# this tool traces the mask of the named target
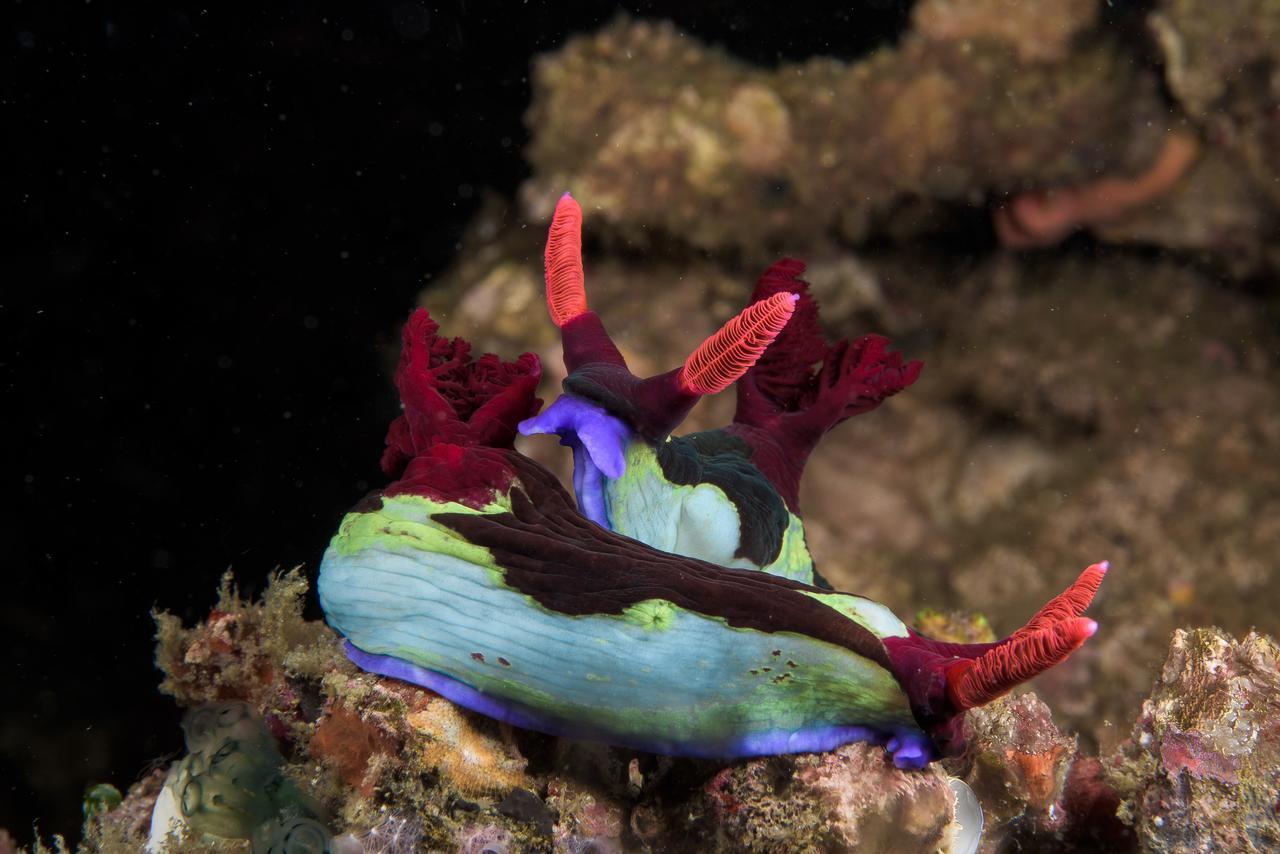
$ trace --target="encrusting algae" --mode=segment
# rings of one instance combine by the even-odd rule
[[[436,697],[429,700],[425,706],[408,713],[406,721],[422,741],[420,749],[423,763],[449,781],[463,794],[473,796],[499,793],[530,784],[524,772],[528,761],[519,754],[512,741],[499,739],[483,730],[496,728],[492,723],[472,713],[466,712],[443,698]]]

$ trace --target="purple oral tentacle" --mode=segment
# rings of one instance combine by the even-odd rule
[[[560,397],[542,413],[521,423],[518,428],[523,435],[550,433],[560,436],[562,444],[572,449],[574,458],[574,486],[580,509],[591,520],[607,528],[609,524],[605,488],[605,478],[619,478],[624,474],[626,466],[625,454],[632,432],[623,422],[596,405],[583,400],[565,395]]]
[[[581,512],[589,519],[607,529],[611,529],[606,500],[604,474],[596,464],[583,443],[567,436],[561,439],[562,444],[572,447],[574,463],[574,486]]]
[[[585,446],[597,467],[609,478],[620,478],[625,471],[626,463],[625,458],[626,448],[631,439],[631,430],[619,419],[611,415],[600,406],[578,398],[563,395],[543,412],[520,423],[518,428],[522,435],[552,433],[565,437],[572,434]]]
[[[579,435],[596,465],[604,475],[616,479],[622,477],[626,468],[626,449],[632,438],[632,432],[622,421],[601,410],[596,410],[590,418],[584,420],[579,429]]]

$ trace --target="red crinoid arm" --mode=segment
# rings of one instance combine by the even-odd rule
[[[585,292],[581,245],[581,235],[583,215],[579,205],[567,191],[557,203],[549,233],[545,251],[545,274],[549,312],[554,323],[559,327],[588,311]]]
[[[1097,623],[1085,617],[1075,617],[1033,632],[1019,633],[975,659],[957,661],[946,669],[947,690],[951,701],[958,711],[981,706],[1006,693],[1019,684],[1032,678],[1064,660],[1097,631]]]
[[[751,368],[786,325],[795,310],[798,296],[791,293],[777,293],[768,298],[750,305],[699,346],[686,361],[679,374],[679,383],[682,389],[695,394],[708,395],[721,391],[736,381]]]
[[[1026,625],[1012,636],[1010,640],[1027,634],[1031,634],[1081,615],[1090,605],[1101,583],[1110,567],[1108,560],[1088,566],[1070,587],[1039,610]]]

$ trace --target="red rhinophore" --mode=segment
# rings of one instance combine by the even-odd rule
[[[681,368],[643,380],[632,374],[598,316],[587,307],[581,258],[582,210],[568,192],[558,202],[546,246],[547,303],[553,320],[560,328],[567,371],[566,390],[624,411],[633,428],[656,442],[668,436],[701,396],[724,390],[752,367],[786,324],[795,309],[796,295],[780,293],[760,298],[699,347]]]
[[[974,708],[989,702],[1064,660],[1097,631],[1097,623],[1089,618],[1074,617],[1035,631],[1024,630],[974,659],[957,661],[946,669],[946,679],[949,698],[957,710]]]
[[[1034,633],[1083,614],[1090,605],[1099,587],[1109,568],[1109,562],[1105,561],[1087,567],[1070,587],[1039,610],[1013,637]]]
[[[565,193],[557,204],[548,236],[545,252],[545,272],[548,308],[552,319],[558,328],[588,311],[585,292],[581,245],[581,235],[583,215],[580,206],[569,193]]]
[[[766,299],[753,303],[700,345],[686,361],[679,375],[681,388],[696,394],[707,395],[718,393],[735,382],[752,367],[785,327],[795,311],[799,296],[791,293],[776,293]]]
[[[1095,621],[1079,615],[1090,603],[1109,567],[1106,561],[1089,566],[1066,591],[1050,601],[1022,628],[998,643],[965,644],[936,641],[911,631],[904,637],[889,636],[882,639],[894,672],[910,700],[913,712],[944,755],[955,755],[964,748],[964,711],[987,703],[1066,659],[1098,630]]]

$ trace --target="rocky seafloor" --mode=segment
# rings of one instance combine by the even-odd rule
[[[1256,633],[1238,640],[1217,629],[1178,630],[1139,718],[1116,748],[1098,754],[1059,727],[1045,702],[1029,691],[969,713],[970,746],[964,755],[918,771],[895,769],[881,747],[853,743],[826,754],[769,757],[726,764],[666,757],[553,738],[501,725],[409,684],[361,672],[347,661],[333,632],[302,615],[308,584],[296,571],[274,577],[260,602],[242,600],[228,578],[208,619],[193,627],[160,613],[157,663],[166,676],[161,688],[190,710],[185,726],[189,755],[135,783],[116,806],[93,813],[86,823],[86,850],[137,851],[157,840],[155,814],[183,817],[163,851],[387,852],[452,851],[481,854],[529,851],[609,852],[632,851],[1133,851],[1270,850],[1280,843],[1280,646]],[[933,613],[921,616],[936,634],[956,637],[986,630],[982,624]]]
[[[516,200],[492,199],[474,224],[455,267],[424,292],[423,303],[483,350],[539,353],[549,374],[543,397],[556,394],[559,338],[542,311],[541,233],[559,192],[572,189],[587,213],[587,291],[638,375],[668,369],[743,304],[758,272],[779,253],[802,257],[830,334],[883,333],[927,367],[920,381],[882,408],[834,430],[809,464],[801,501],[811,550],[833,586],[877,598],[934,636],[976,639],[1010,630],[1089,563],[1107,558],[1114,567],[1092,611],[1101,629],[1079,653],[1020,693],[969,714],[970,750],[922,771],[896,771],[875,746],[737,762],[687,761],[560,740],[501,726],[417,688],[355,670],[325,625],[303,620],[304,575],[278,576],[259,603],[242,601],[228,584],[206,622],[188,628],[161,614],[158,656],[166,691],[187,709],[236,702],[258,723],[248,767],[272,785],[273,799],[229,823],[213,802],[193,811],[186,838],[168,850],[266,850],[298,821],[337,851],[972,851],[1266,851],[1280,848],[1280,508],[1277,174],[1280,3],[1154,2],[1136,30],[1109,30],[1099,3],[922,0],[900,42],[854,63],[826,60],[756,69],[660,23],[621,21],[543,58],[535,67],[530,178]],[[169,771],[160,768],[87,821],[87,850],[139,851]],[[1195,140],[1194,160],[1163,183],[1142,177],[1172,133]],[[732,399],[704,401],[686,429],[726,423]],[[568,459],[545,437],[520,446],[564,474]],[[1000,213],[1021,203],[1019,241],[1000,237]],[[1093,235],[1055,246],[1059,214]],[[210,773],[193,749],[188,774]]]

